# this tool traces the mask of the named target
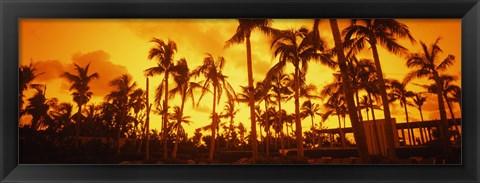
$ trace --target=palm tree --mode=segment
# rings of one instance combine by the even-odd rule
[[[19,103],[20,101],[19,107],[20,111],[23,107],[23,96],[24,98],[23,92],[28,88],[30,83],[37,77],[44,73],[37,73],[37,69],[35,63],[34,65],[33,61],[28,65],[20,66],[19,69]]]
[[[413,103],[409,104],[412,106],[416,107],[418,110],[420,114],[421,121],[423,124],[424,120],[422,111],[422,107],[426,101],[427,97],[423,96],[422,93],[414,93],[414,95],[412,97]],[[421,133],[422,137],[420,138],[424,139],[424,130],[425,129],[421,128]]]
[[[359,52],[365,48],[365,44],[368,43],[371,47],[378,79],[379,81],[379,89],[383,106],[385,121],[385,131],[387,142],[388,157],[392,160],[397,159],[394,141],[393,128],[391,122],[391,116],[388,102],[388,98],[385,86],[385,82],[383,77],[383,73],[377,48],[377,45],[381,45],[389,51],[395,54],[402,55],[406,53],[407,49],[396,42],[398,38],[407,38],[413,42],[414,42],[414,38],[412,37],[408,28],[405,24],[399,22],[393,19],[354,19],[351,26],[348,27],[343,30],[343,34],[345,35],[346,47],[354,50],[354,52]]]
[[[456,87],[450,92],[450,96],[449,99],[451,102],[455,102],[459,104],[459,105],[460,111],[462,107],[461,103],[461,99],[462,91],[460,87]]]
[[[235,100],[231,99],[230,99],[226,101],[226,102],[223,109],[224,110],[221,116],[221,117],[228,118],[229,120],[229,124],[227,127],[228,130],[226,140],[226,149],[229,149],[229,141],[230,141],[235,128],[234,120],[235,116],[239,110],[235,108]]]
[[[450,141],[448,133],[448,127],[446,113],[443,98],[443,86],[439,72],[444,71],[451,65],[454,63],[455,59],[454,55],[449,55],[438,64],[438,54],[442,52],[442,49],[438,45],[440,40],[438,37],[437,39],[429,48],[425,43],[421,42],[422,50],[423,52],[418,53],[414,53],[408,56],[406,65],[410,68],[416,68],[407,75],[407,79],[420,78],[427,77],[433,81],[437,87],[436,93],[437,95],[437,99],[440,115],[441,120],[439,126],[440,136],[444,150],[444,154],[445,158],[449,158],[450,154]]]
[[[411,145],[415,145],[415,137],[413,131],[410,126],[409,121],[408,115],[407,106],[410,102],[407,101],[407,99],[413,97],[414,93],[413,92],[406,89],[406,85],[408,84],[408,81],[405,81],[401,82],[397,80],[391,80],[389,82],[391,90],[390,89],[389,98],[390,98],[389,102],[399,101],[401,107],[404,107],[404,109],[406,117],[407,128],[409,137],[409,141]]]
[[[339,64],[343,82],[345,86],[344,89],[344,93],[346,97],[347,109],[351,122],[357,147],[358,149],[360,158],[367,163],[369,161],[368,154],[368,148],[366,143],[366,139],[365,132],[362,125],[358,123],[359,121],[355,104],[353,97],[353,91],[350,84],[350,80],[348,74],[346,62],[346,58],[343,52],[343,43],[340,36],[340,33],[336,19],[330,19],[330,24],[332,31],[333,36]]]
[[[109,85],[115,89],[109,94],[105,96],[107,101],[113,101],[117,108],[119,112],[117,120],[116,128],[117,132],[117,140],[116,145],[117,153],[120,152],[120,146],[119,142],[121,135],[122,130],[126,130],[127,118],[129,111],[131,105],[129,103],[130,97],[136,86],[136,82],[132,82],[132,78],[125,74],[124,74],[110,81]]]
[[[451,83],[458,79],[457,77],[449,75],[442,75],[440,76],[443,84],[444,92],[443,90],[443,95],[449,109],[452,121],[453,121],[455,129],[458,135],[461,136],[460,132],[458,128],[458,125],[455,119],[454,113],[452,107],[452,105],[451,97],[447,96],[450,94],[456,94],[454,93],[460,90],[460,87]]]
[[[322,121],[323,121],[327,120],[329,116],[333,115],[337,115],[338,120],[338,124],[339,134],[341,141],[341,147],[344,148],[345,146],[345,138],[342,127],[341,122],[341,116],[344,116],[346,112],[345,102],[345,98],[342,92],[341,91],[337,91],[333,93],[325,93],[328,91],[322,91],[323,96],[329,95],[330,97],[324,105],[324,106],[326,110],[321,116],[322,116]]]
[[[89,83],[94,79],[98,79],[100,74],[96,73],[88,74],[90,63],[83,68],[78,65],[74,63],[76,74],[77,75],[67,72],[64,73],[60,76],[63,77],[72,84],[69,90],[74,92],[70,93],[73,97],[73,101],[77,103],[78,109],[76,116],[75,130],[76,132],[76,142],[75,142],[77,149],[79,144],[79,126],[81,122],[82,113],[82,106],[86,104],[91,98],[93,94],[90,90]]]
[[[224,91],[229,99],[233,99],[237,97],[233,89],[227,80],[228,76],[224,75],[222,71],[224,67],[226,62],[224,58],[220,57],[216,60],[211,54],[207,54],[202,65],[198,67],[192,71],[192,75],[196,77],[202,75],[205,79],[203,82],[202,93],[199,99],[199,103],[204,95],[209,92],[208,88],[212,88],[213,92],[213,99],[211,132],[212,134],[211,138],[211,142],[209,152],[209,160],[212,161],[213,159],[215,143],[215,135],[218,117],[216,110],[216,106],[219,102]]]
[[[261,122],[265,128],[266,136],[266,156],[269,157],[269,147],[271,142],[270,141],[271,134],[270,133],[270,128],[272,124],[270,120],[273,115],[274,117],[275,113],[271,111],[271,109],[268,104],[273,103],[271,99],[273,95],[274,94],[270,93],[272,87],[270,82],[264,81],[263,82],[259,82],[256,84],[255,93],[254,95],[260,95],[260,101],[263,101],[265,110],[262,114],[261,117],[262,121]]]
[[[253,94],[253,77],[252,64],[251,47],[250,38],[252,31],[257,30],[257,29],[264,33],[268,35],[276,31],[269,27],[272,21],[269,19],[239,19],[239,25],[236,32],[226,43],[226,47],[235,44],[239,44],[245,42],[246,44],[247,63],[247,67],[249,95],[249,103],[251,123],[251,134],[253,134],[251,137],[252,149],[252,153],[254,160],[258,158],[258,154],[256,134],[255,116]]]
[[[26,106],[25,111],[27,113],[31,115],[32,115],[31,128],[32,129],[36,131],[40,127],[45,126],[47,121],[49,117],[48,112],[50,106],[48,105],[47,100],[45,96],[44,90],[40,89],[40,87],[37,87],[34,96],[28,99],[29,105]]]
[[[155,58],[157,62],[157,66],[152,67],[145,70],[146,76],[163,75],[162,83],[158,86],[155,98],[158,107],[162,98],[162,91],[164,91],[164,95],[163,106],[167,106],[163,111],[163,120],[162,124],[163,140],[163,159],[167,159],[168,155],[167,144],[168,133],[166,129],[168,122],[168,90],[169,76],[174,64],[174,55],[177,50],[177,44],[171,40],[167,42],[157,38],[154,38],[150,41],[156,44],[155,47],[150,49],[148,57],[150,60]]]
[[[188,62],[184,59],[180,59],[175,66],[174,65],[171,72],[173,75],[173,79],[176,85],[176,87],[170,90],[170,97],[172,98],[177,94],[179,94],[181,99],[181,104],[179,110],[181,111],[178,111],[180,116],[184,116],[184,109],[185,103],[188,98],[190,98],[192,102],[192,106],[194,106],[195,102],[194,93],[195,89],[199,89],[203,87],[199,84],[195,82],[189,81],[192,79],[192,75],[188,66]],[[177,152],[173,153],[172,151],[172,155],[175,154]]]
[[[283,125],[286,120],[287,115],[285,110],[282,109],[282,103],[288,96],[292,94],[292,92],[290,88],[292,82],[289,76],[290,75],[284,74],[281,72],[276,72],[276,68],[274,67],[267,73],[267,77],[270,76],[271,71],[273,72],[280,73],[278,74],[273,75],[272,82],[272,90],[276,96],[276,103],[278,107],[277,121],[277,125],[282,125],[281,128],[282,129],[280,134],[281,136],[281,148],[283,149],[285,148],[284,144],[284,140]],[[263,81],[268,82],[267,78]]]
[[[315,115],[323,116],[322,115],[319,111],[320,111],[320,107],[319,104],[317,104],[310,101],[312,100],[306,100],[302,105],[302,112],[300,112],[306,116],[310,116],[312,125],[312,134],[315,134],[315,126],[314,121]],[[312,140],[312,147],[314,147],[315,137],[315,135],[313,135]]]
[[[335,67],[329,56],[323,53],[324,49],[323,45],[319,48],[313,44],[311,37],[313,35],[305,28],[302,27],[296,30],[292,29],[279,32],[275,37],[272,43],[272,47],[275,57],[279,57],[278,67],[281,68],[285,67],[286,63],[289,62],[294,66],[294,83],[295,115],[296,134],[297,146],[297,158],[304,158],[303,147],[303,137],[300,116],[300,107],[299,100],[301,92],[300,88],[302,76],[305,76],[308,69],[308,62],[312,60],[320,61],[323,64],[331,67]]]
[[[138,134],[138,125],[143,123],[142,121],[145,116],[139,117],[139,113],[146,108],[146,92],[141,89],[137,89],[131,93],[129,99],[130,97],[130,101],[128,103],[133,110],[133,111],[135,115],[133,119],[135,135],[134,144],[137,144],[138,135],[143,137],[143,134],[144,130],[141,130],[140,134]],[[138,152],[140,152],[142,141],[140,141],[140,145],[138,147]]]
[[[196,82],[189,81],[192,79],[192,73],[191,73],[186,60],[185,59],[182,59],[178,60],[176,65],[172,68],[173,79],[176,85],[176,87],[170,90],[171,97],[169,98],[173,98],[176,94],[179,94],[181,98],[181,103],[180,108],[183,115],[184,107],[184,105],[186,101],[186,100],[190,98],[192,102],[192,106],[194,106],[195,102],[194,93],[195,89],[201,89],[202,87],[201,85]]]
[[[448,96],[450,93],[455,94],[455,92],[460,90],[460,87],[451,83],[458,79],[457,78],[457,77],[450,75],[443,74],[441,75],[440,76],[440,80],[442,84],[443,88],[442,94],[445,101],[446,101],[451,117],[452,122],[454,123],[454,127],[456,131],[456,132],[460,137],[460,132],[457,126],[459,125],[456,122],[455,118],[451,104],[451,100],[450,102],[451,97]],[[437,93],[437,88],[438,88],[435,83],[430,85],[420,85],[427,89],[430,93]],[[456,135],[455,138],[457,138]]]
[[[185,132],[184,127],[181,125],[186,124],[188,125],[191,124],[191,121],[189,120],[190,116],[183,116],[183,111],[182,113],[181,107],[176,106],[172,109],[174,109],[174,112],[170,115],[170,119],[174,121],[171,128],[172,132],[174,131],[175,133],[175,142],[174,147],[172,151],[172,158],[175,159],[176,159],[176,157],[178,149],[178,145],[180,142],[180,134],[184,134]]]

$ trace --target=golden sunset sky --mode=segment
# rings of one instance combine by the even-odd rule
[[[246,59],[245,44],[235,45],[229,48],[224,48],[225,42],[235,33],[238,23],[235,19],[48,19],[19,19],[19,65],[25,65],[35,61],[39,72],[45,72],[31,83],[47,84],[46,98],[56,97],[61,102],[73,102],[69,89],[70,84],[59,76],[66,71],[73,72],[73,62],[83,67],[91,61],[90,71],[99,73],[100,78],[91,82],[91,90],[94,94],[90,103],[99,104],[112,89],[108,84],[109,81],[123,74],[127,73],[131,75],[139,88],[145,89],[145,81],[144,70],[156,65],[156,61],[147,59],[148,52],[154,45],[150,40],[154,37],[165,40],[170,39],[176,42],[178,49],[175,60],[185,57],[191,70],[202,63],[207,52],[215,57],[224,56],[227,62],[224,71],[236,92],[241,92],[240,85],[247,86]],[[400,19],[399,21],[407,25],[418,43],[414,44],[407,40],[400,40],[400,43],[412,52],[420,51],[419,41],[425,42],[429,45],[435,41],[437,37],[441,37],[440,47],[445,51],[439,55],[441,60],[449,54],[455,55],[457,61],[446,73],[460,77],[456,84],[460,86],[461,72],[461,19],[455,19]],[[254,32],[251,38],[254,78],[256,82],[262,80],[267,72],[277,61],[272,55],[270,48],[271,40],[259,32]],[[211,121],[209,117],[212,108],[211,104],[212,98],[208,93],[196,109],[186,104],[185,115],[191,116],[192,124],[185,128],[191,137],[194,129],[208,125]],[[405,65],[406,59],[389,53],[380,47],[380,58],[385,77],[401,80],[409,70]],[[336,71],[311,61],[307,77],[307,83],[315,84],[319,89],[333,81],[332,74]],[[277,29],[298,28],[302,26],[311,29],[313,25],[313,19],[274,19],[272,26]],[[425,120],[439,119],[436,96],[431,94],[423,108]],[[236,104],[239,111],[235,119],[236,124],[242,122],[249,130],[250,126],[249,112],[246,104]],[[320,24],[320,34],[327,42],[329,47],[334,46],[329,22],[323,19]],[[391,105],[392,116],[399,122],[405,122],[405,116],[403,108],[397,102]],[[154,97],[154,90],[160,83],[160,75],[150,79],[150,97]],[[419,112],[414,107],[409,107],[409,121],[420,121]],[[150,127],[159,128],[161,123],[160,115],[152,114]],[[323,124],[329,128],[335,128],[339,125],[335,117],[331,117]],[[373,59],[370,50],[366,49],[356,57]],[[282,106],[290,113],[294,113],[293,100]],[[339,26],[341,30],[349,25],[350,19],[339,20]],[[310,117],[303,120],[304,131],[310,128]],[[414,91],[423,91],[423,89],[410,83],[407,88]],[[222,97],[217,113],[222,111],[226,97]],[[422,84],[431,84],[429,80],[414,80],[413,83]],[[24,116],[21,120],[22,125],[30,122],[30,116]],[[461,116],[458,105],[454,104],[456,118]],[[24,101],[33,94],[33,90],[26,90]],[[170,105],[180,105],[179,99],[170,100]],[[376,111],[377,120],[383,118],[383,112]],[[314,103],[323,104],[322,100],[313,100]],[[316,117],[316,123],[322,118]]]

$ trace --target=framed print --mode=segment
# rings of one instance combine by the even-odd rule
[[[350,182],[372,181],[391,182],[431,181],[478,182],[478,82],[480,4],[477,0],[457,1],[301,1],[205,1],[201,2],[185,1],[41,1],[0,1],[1,34],[0,177],[2,182],[115,182],[119,181],[138,182],[274,181],[287,182],[309,181]]]

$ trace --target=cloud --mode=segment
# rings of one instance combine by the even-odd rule
[[[90,63],[89,74],[91,74],[95,72],[99,74],[99,78],[95,80],[91,81],[90,87],[92,92],[97,96],[104,96],[108,94],[112,89],[109,85],[110,81],[124,74],[128,74],[128,71],[126,67],[121,65],[116,64],[110,60],[110,55],[106,52],[102,50],[96,50],[98,51],[89,52],[84,54],[82,53],[77,53],[72,56],[72,63],[67,65],[66,68],[67,72],[75,73],[73,63],[77,63],[80,67],[84,67]],[[69,86],[69,84],[66,85]]]
[[[45,82],[50,80],[59,78],[59,77],[65,70],[65,66],[58,60],[47,60],[45,61],[38,61],[36,65],[37,68],[40,74],[36,79],[37,81],[41,82]]]

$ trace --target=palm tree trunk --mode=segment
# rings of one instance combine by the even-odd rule
[[[164,128],[163,135],[163,158],[165,161],[168,157],[168,151],[167,147],[168,143],[167,144],[168,134],[168,126],[167,128],[168,122],[168,84],[169,72],[167,69],[165,72],[165,94],[164,105],[163,124],[164,122],[163,127]]]
[[[270,127],[269,120],[268,109],[267,96],[263,96],[265,97],[264,99],[265,111],[265,121],[266,127],[265,125],[266,137],[266,156],[269,157],[270,155],[269,151],[270,149],[269,150],[270,140]]]
[[[283,150],[285,149],[284,140],[283,126],[282,122],[283,118],[283,113],[280,111],[282,110],[281,105],[281,94],[279,93],[277,93],[277,98],[279,110],[277,111],[279,111],[278,124],[281,124],[282,126],[281,135],[280,133],[281,137],[281,149]],[[282,155],[283,157],[283,152]],[[287,130],[288,132],[288,129]]]
[[[295,114],[296,132],[297,150],[297,156],[298,158],[302,158],[304,157],[303,140],[302,131],[302,127],[300,119],[299,99],[300,89],[299,84],[300,86],[300,79],[299,68],[298,63],[295,67],[295,92],[294,96],[295,100]]]
[[[257,140],[256,129],[255,110],[253,94],[253,72],[252,68],[251,47],[250,38],[250,34],[249,32],[246,36],[246,40],[247,60],[248,82],[248,86],[249,90],[248,92],[249,98],[250,116],[251,122],[251,133],[250,137],[252,145],[252,156],[254,160],[255,161],[258,157],[258,151]]]
[[[453,124],[454,124],[455,131],[457,132],[457,135],[454,136],[456,140],[457,138],[461,137],[460,131],[459,131],[457,122],[456,122],[452,107],[451,108],[451,103],[446,95],[445,91],[444,93],[444,97],[447,104],[447,106],[449,109],[449,110]],[[458,134],[458,137],[457,136]]]
[[[434,79],[436,83],[438,89],[437,92],[437,97],[441,119],[438,126],[439,127],[440,135],[444,151],[444,157],[449,160],[450,152],[450,139],[448,131],[448,125],[445,108],[443,98],[443,87],[442,83],[439,78],[438,73],[434,73]]]
[[[212,118],[211,133],[212,133],[210,142],[209,157],[209,161],[212,161],[213,159],[215,145],[215,141],[216,137],[215,138],[216,132],[216,125],[217,121],[216,106],[217,90],[215,86],[214,87],[213,101]]]
[[[397,156],[395,146],[395,142],[394,138],[392,121],[389,107],[384,78],[383,77],[383,73],[380,62],[378,52],[376,45],[376,43],[370,43],[374,59],[376,71],[376,75],[378,79],[379,83],[379,90],[381,97],[383,108],[385,119],[385,131],[387,146],[387,153],[390,160],[397,160]],[[370,40],[374,41],[376,39],[374,38],[370,38]]]
[[[314,124],[313,115],[311,115],[312,130],[312,148],[314,148],[315,144],[315,128]]]
[[[406,117],[407,129],[409,137],[410,145],[414,145],[416,144],[415,139],[413,133],[413,131],[410,126],[408,117],[408,113],[406,103],[403,104]]]
[[[146,124],[145,135],[146,144],[145,151],[146,151],[145,158],[146,161],[149,161],[150,155],[150,149],[149,147],[150,143],[149,135],[150,111],[151,106],[149,103],[149,79],[147,76],[146,81],[146,93],[145,91],[146,99],[146,119],[145,126]]]
[[[172,158],[175,159],[176,159],[177,152],[178,148],[178,145],[180,140],[179,136],[179,132],[177,129],[176,134],[176,135],[174,147],[172,151]]]
[[[345,143],[343,130],[341,124],[341,120],[340,115],[337,115],[339,125],[338,129],[339,127],[339,134],[340,138],[341,148],[345,148]]]
[[[288,127],[288,122],[284,125],[286,125],[286,129],[287,143],[287,147],[289,150],[290,146],[290,135],[288,130],[289,126]]]
[[[359,107],[360,105],[359,94],[358,89],[355,88],[355,89],[356,105],[358,109],[357,108],[358,112],[358,115],[360,122],[363,122],[363,116],[362,118],[361,108]]]
[[[424,134],[424,127],[422,127],[424,126],[420,127],[421,143],[424,144],[426,140],[425,139],[425,135],[427,134]],[[418,111],[419,109],[422,124],[424,124],[423,115],[421,109],[422,108],[418,108]]]
[[[368,93],[368,95],[370,103],[371,110],[373,123],[375,136],[375,140],[379,153],[379,155],[382,155],[381,151],[380,140],[378,134],[377,126],[375,116],[374,110],[372,96],[371,98],[371,93]]]
[[[342,78],[345,83],[344,92],[346,97],[348,110],[353,130],[354,130],[354,135],[360,158],[365,162],[363,163],[369,163],[368,147],[366,142],[366,138],[365,134],[364,127],[359,121],[353,97],[353,92],[351,86],[350,80],[348,77],[348,73],[346,65],[346,59],[343,50],[342,39],[341,41],[340,33],[336,19],[330,19],[330,24],[332,29],[332,33],[334,38],[335,46],[338,51],[337,52],[338,60],[340,67]]]
[[[78,105],[77,119],[75,120],[77,120],[75,124],[75,130],[76,136],[75,147],[78,148],[79,148],[79,133],[80,129],[78,128],[80,128],[81,118],[82,105]]]

